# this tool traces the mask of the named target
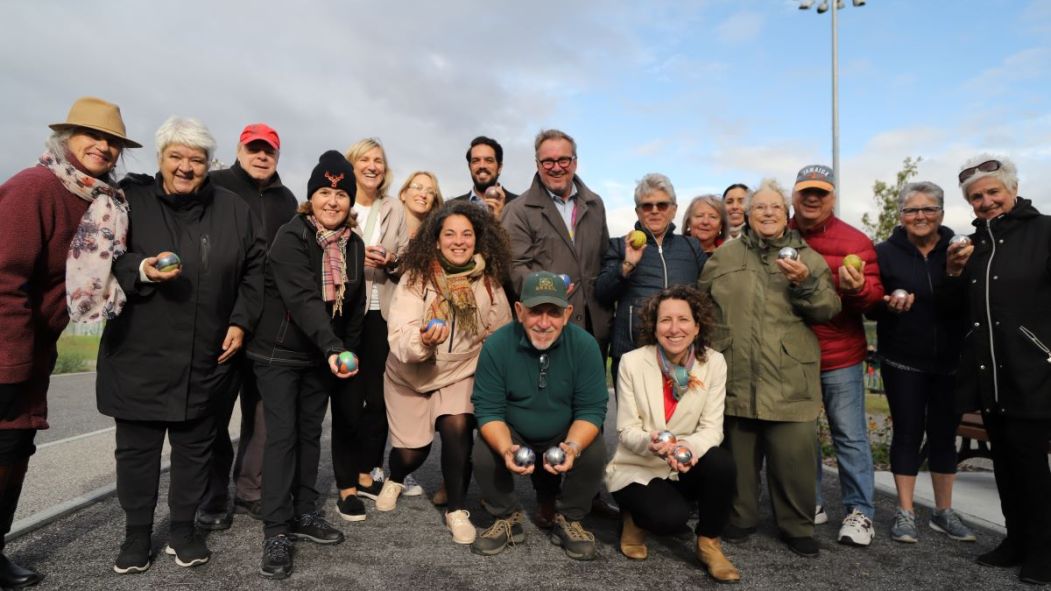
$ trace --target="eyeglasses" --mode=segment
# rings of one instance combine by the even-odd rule
[[[934,216],[941,212],[943,208],[938,206],[927,206],[925,207],[903,208],[900,211],[903,216],[914,216],[921,213],[926,216]]]
[[[425,189],[425,187],[421,185],[416,183],[412,183],[408,187],[416,191],[421,192],[428,196],[435,197],[436,195],[436,191],[432,189]]]
[[[781,212],[785,211],[785,207],[781,204],[773,203],[775,204],[755,204],[751,206],[751,209],[762,213],[769,212]]]
[[[962,183],[973,176],[979,171],[986,172],[993,172],[1001,169],[1002,163],[997,160],[989,160],[972,167],[966,168],[959,173],[958,178],[960,183]]]
[[[659,202],[641,203],[637,205],[638,209],[645,212],[656,210],[662,212],[666,212],[671,207],[672,203],[669,201],[661,201]]]
[[[550,364],[550,357],[546,352],[539,355],[539,366],[538,389],[545,389],[547,384],[547,374]]]
[[[546,170],[552,170],[556,164],[563,169],[567,168],[572,162],[576,160],[576,156],[571,157],[562,157],[555,159],[546,159],[536,161]]]

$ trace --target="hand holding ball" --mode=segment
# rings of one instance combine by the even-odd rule
[[[560,465],[565,462],[566,456],[564,450],[557,446],[553,446],[546,450],[544,454],[545,462],[552,467]]]
[[[854,254],[848,254],[843,258],[842,265],[852,268],[859,272],[862,272],[864,264],[862,260],[858,255]]]
[[[531,448],[524,446],[520,446],[514,453],[513,460],[516,466],[525,468],[534,464],[536,459],[536,454]]]
[[[677,439],[676,435],[672,432],[668,430],[665,430],[658,433],[656,437],[656,442],[662,444],[671,443],[675,443]]]
[[[355,354],[349,351],[345,351],[340,353],[337,360],[337,367],[341,373],[348,373],[356,371],[358,368],[358,360]]]
[[[445,321],[439,318],[433,318],[427,323],[425,327],[421,328],[421,332],[425,332],[429,331],[433,328],[438,327],[443,327],[446,325]]]
[[[906,290],[902,289],[895,289],[891,294],[891,298],[895,300],[903,300],[907,298],[909,294]]]
[[[962,245],[961,248],[971,244],[971,239],[966,235],[955,235],[950,239],[949,244],[950,246],[960,244]]]
[[[778,253],[778,259],[797,260],[799,259],[799,255],[798,251],[794,247],[787,246],[780,249]]]
[[[646,234],[639,230],[634,230],[628,234],[628,241],[632,248],[639,249],[643,247],[646,243]]]
[[[688,465],[693,457],[692,453],[686,446],[676,446],[672,452],[672,456],[679,464]]]

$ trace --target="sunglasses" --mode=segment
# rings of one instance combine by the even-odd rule
[[[545,389],[547,384],[547,374],[550,363],[550,357],[546,352],[539,355],[539,366],[538,389]]]
[[[659,201],[661,202],[642,203],[637,206],[638,209],[642,211],[655,211],[665,212],[671,207],[672,203],[669,201]]]
[[[958,176],[959,182],[962,183],[973,176],[979,171],[984,172],[993,172],[1001,169],[1002,163],[997,160],[989,160],[975,166],[963,169]]]

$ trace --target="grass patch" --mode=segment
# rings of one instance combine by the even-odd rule
[[[52,375],[89,371],[93,371],[95,368],[101,336],[92,335],[82,335],[62,334],[57,342],[58,358]]]

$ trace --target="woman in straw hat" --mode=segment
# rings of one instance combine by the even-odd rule
[[[53,132],[37,164],[16,174],[0,187],[0,236],[5,237],[0,248],[0,588],[17,588],[38,583],[43,575],[13,563],[2,552],[4,535],[10,530],[37,430],[49,428],[46,418],[46,396],[50,374],[56,359],[56,341],[69,321],[93,321],[118,314],[126,298],[111,274],[111,261],[124,253],[128,215],[127,201],[111,175],[124,148],[141,146],[127,137],[118,106],[97,98],[84,97],[74,103],[65,122],[50,125]]]

